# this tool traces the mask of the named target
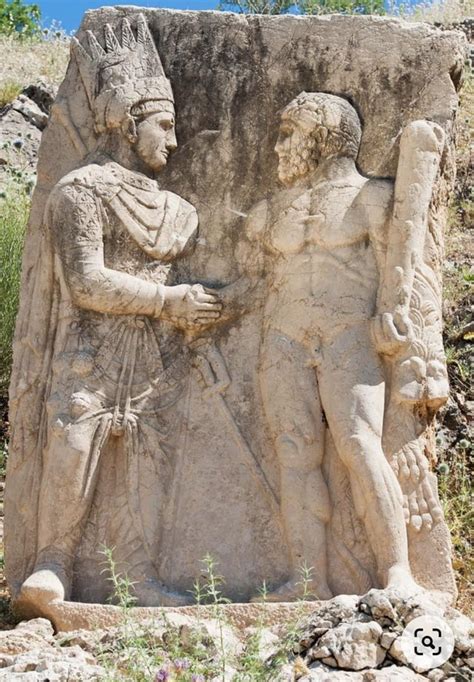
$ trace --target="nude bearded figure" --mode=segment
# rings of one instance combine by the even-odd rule
[[[401,487],[382,449],[386,385],[382,358],[408,347],[412,334],[406,307],[399,304],[400,285],[385,275],[387,235],[393,211],[393,183],[361,176],[356,165],[362,130],[357,112],[346,99],[331,94],[303,92],[282,110],[278,139],[275,148],[279,161],[277,174],[284,189],[253,207],[245,221],[245,237],[237,255],[245,275],[219,292],[228,312],[236,309],[249,282],[264,290],[262,339],[260,349],[259,382],[266,423],[278,457],[280,476],[280,511],[290,556],[289,579],[266,597],[274,602],[296,599],[301,588],[301,566],[311,567],[310,592],[319,599],[331,598],[327,575],[326,528],[330,513],[330,501],[322,470],[326,424],[330,430],[338,454],[348,471],[355,508],[364,525],[376,561],[379,585],[414,592],[421,590],[411,575]],[[438,154],[439,140],[428,124],[424,142]],[[393,258],[403,264],[410,255],[402,241]],[[390,293],[382,311],[380,300],[382,287]],[[406,269],[408,285],[414,273]]]

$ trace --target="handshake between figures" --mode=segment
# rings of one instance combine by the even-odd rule
[[[222,303],[216,290],[205,287],[200,284],[181,284],[179,285],[165,287],[165,295],[161,317],[180,329],[187,330],[200,330],[213,324],[221,317]]]

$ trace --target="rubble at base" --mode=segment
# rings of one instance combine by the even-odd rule
[[[425,594],[405,599],[394,590],[373,590],[362,597],[348,596],[339,596],[322,605],[305,623],[297,652],[307,672],[298,678],[304,682],[319,681],[390,682],[430,679],[436,682],[472,678],[474,623],[452,608],[445,609]],[[443,617],[455,635],[455,650],[449,661],[439,668],[424,672],[417,672],[407,662],[399,643],[404,629],[414,618],[429,615]]]
[[[156,618],[134,623],[124,611],[124,624],[118,627],[86,630],[55,634],[48,620],[40,618],[21,623],[13,630],[0,632],[0,679],[34,682],[83,682],[105,679],[113,671],[113,679],[122,679],[118,672],[136,652],[136,642],[141,641],[141,655],[149,655],[150,669],[156,669],[170,663],[177,650],[192,663],[195,643],[199,642],[209,660],[218,666],[224,650],[226,659],[226,679],[241,682],[326,682],[412,682],[426,680],[443,682],[472,679],[473,661],[474,623],[452,608],[444,609],[425,595],[405,599],[393,590],[372,590],[364,596],[338,596],[326,602],[315,603],[313,614],[302,618],[297,628],[291,622],[284,625],[269,622],[239,630],[226,623],[222,617],[206,620],[158,608]],[[398,644],[404,628],[410,621],[421,615],[442,616],[453,630],[455,637],[455,650],[449,661],[441,667],[425,672],[416,672],[407,662]],[[258,641],[257,655],[264,664],[259,673],[246,677],[239,669],[250,640],[255,646],[255,637]],[[287,633],[293,630],[298,633],[291,647]],[[205,680],[221,682],[222,677],[209,675]]]

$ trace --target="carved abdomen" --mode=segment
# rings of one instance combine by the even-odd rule
[[[347,248],[329,250],[315,249],[311,252],[280,261],[275,271],[275,278],[267,303],[265,313],[267,325],[303,342],[309,332],[320,334],[328,339],[339,329],[371,318],[374,314],[378,284],[378,275],[373,248],[364,242]]]

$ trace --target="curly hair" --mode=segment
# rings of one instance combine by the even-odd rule
[[[281,115],[293,122],[306,127],[312,138],[319,143],[316,135],[324,128],[327,132],[323,154],[325,158],[336,155],[344,155],[355,159],[358,153],[362,134],[361,122],[355,109],[348,101],[341,97],[324,93],[312,93],[302,92],[282,110]]]

